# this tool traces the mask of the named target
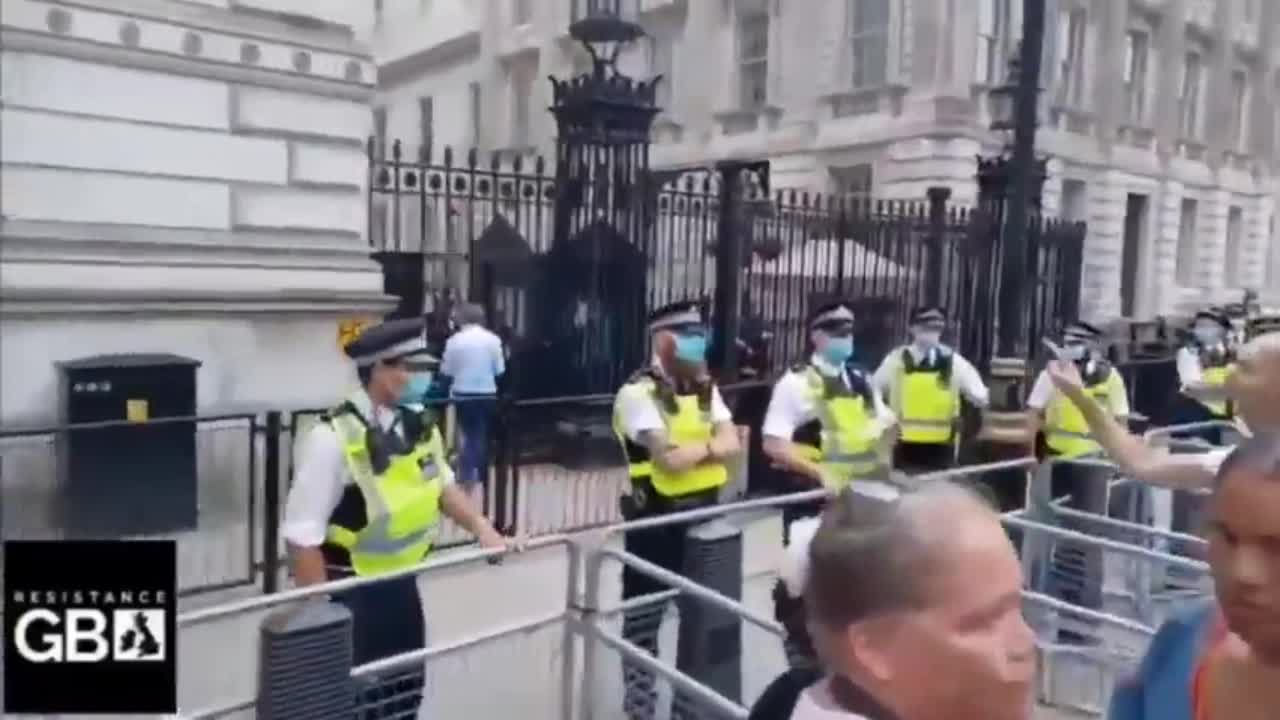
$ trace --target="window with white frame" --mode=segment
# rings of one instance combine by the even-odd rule
[[[434,133],[434,98],[430,96],[420,97],[418,102],[419,108],[419,140],[421,148],[426,149],[433,147]]]
[[[978,0],[978,37],[974,78],[974,82],[978,84],[994,85],[1002,81],[1007,63],[1007,46],[1012,18],[1012,0]]]
[[[1245,145],[1245,136],[1247,127],[1246,116],[1248,108],[1248,76],[1244,70],[1236,70],[1231,74],[1232,112],[1230,135],[1232,146],[1238,150],[1243,149]]]
[[[737,44],[739,92],[739,106],[744,109],[757,109],[768,103],[768,66],[770,18],[766,9],[743,10],[737,19]]]
[[[1238,206],[1231,206],[1228,211],[1226,240],[1224,256],[1224,272],[1228,286],[1239,285],[1238,279],[1241,271],[1243,232],[1243,209]]]
[[[1195,274],[1197,266],[1197,253],[1196,230],[1198,210],[1198,200],[1185,197],[1181,200],[1175,261],[1176,265],[1175,273],[1178,284],[1184,286],[1195,286]]]
[[[532,0],[511,0],[513,5],[512,10],[513,25],[522,25],[530,23],[532,18],[532,9],[531,4]]]
[[[1127,117],[1130,122],[1136,125],[1144,125],[1146,118],[1146,94],[1148,78],[1150,35],[1142,30],[1130,30],[1126,35],[1123,75]]]
[[[530,124],[534,74],[525,64],[512,69],[510,73],[511,131],[510,143],[512,147],[521,148],[529,147],[532,143]]]
[[[649,69],[651,76],[655,77],[660,75],[661,79],[656,88],[656,103],[659,108],[669,111],[673,95],[672,90],[674,79],[674,43],[670,35],[656,33],[648,37],[647,46]]]
[[[1199,138],[1199,112],[1201,105],[1201,86],[1203,74],[1203,57],[1199,52],[1191,51],[1186,54],[1183,65],[1179,101],[1179,126],[1181,137],[1193,139]]]
[[[890,11],[890,0],[848,0],[849,48],[851,67],[851,87],[855,89],[880,87],[888,82]]]
[[[1059,57],[1058,80],[1058,102],[1076,107],[1082,104],[1084,89],[1084,73],[1087,21],[1086,9],[1080,8],[1072,8],[1063,11],[1059,29],[1058,49]]]

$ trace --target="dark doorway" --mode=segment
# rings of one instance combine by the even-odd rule
[[[1148,199],[1146,195],[1130,193],[1127,196],[1123,236],[1123,249],[1121,273],[1121,314],[1125,317],[1133,317],[1136,311],[1141,246],[1146,226],[1146,218]]]

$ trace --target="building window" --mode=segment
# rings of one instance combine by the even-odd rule
[[[978,84],[993,85],[999,83],[1003,78],[1008,58],[1006,54],[1006,44],[1012,17],[1010,0],[978,0],[979,5],[978,22],[978,40],[974,81]]]
[[[513,6],[512,13],[514,25],[523,25],[531,22],[532,16],[531,0],[512,0]]]
[[[1231,206],[1228,211],[1226,240],[1224,256],[1224,273],[1228,283],[1236,282],[1227,286],[1240,285],[1238,281],[1241,270],[1243,231],[1243,210],[1238,206]]]
[[[1149,52],[1149,34],[1139,30],[1131,30],[1126,34],[1125,59],[1123,77],[1128,121],[1136,125],[1143,125],[1145,121],[1145,95],[1147,87]]]
[[[669,110],[673,94],[672,90],[674,79],[674,45],[670,36],[664,36],[653,35],[648,38],[649,69],[652,76],[661,76],[661,80],[657,85],[655,101],[659,108]]]
[[[432,97],[426,96],[419,99],[418,103],[419,107],[419,133],[420,146],[425,150],[433,147],[434,133],[434,105]]]
[[[739,104],[744,109],[754,109],[766,105],[768,100],[767,83],[768,78],[769,18],[767,11],[758,10],[744,13],[738,17],[737,32],[739,88]]]
[[[519,69],[511,71],[511,146],[515,148],[527,148],[532,144],[530,129],[533,73]]]
[[[1081,222],[1087,220],[1087,186],[1083,180],[1075,179],[1065,179],[1063,183],[1062,192],[1061,215],[1062,219],[1071,222]]]
[[[1182,137],[1194,139],[1199,137],[1199,125],[1200,91],[1203,72],[1203,58],[1198,52],[1188,52],[1184,60],[1182,80],[1180,88],[1179,107],[1180,131]]]
[[[872,197],[873,181],[873,166],[869,163],[843,167],[833,167],[829,169],[830,182],[833,196],[844,199],[868,199]]]
[[[1087,15],[1084,9],[1077,8],[1063,13],[1063,19],[1059,26],[1060,35],[1058,45],[1060,54],[1059,75],[1059,103],[1078,107],[1082,104],[1084,85],[1084,65],[1087,25]]]
[[[1246,121],[1248,98],[1247,75],[1242,69],[1233,72],[1231,77],[1232,87],[1232,116],[1230,132],[1231,141],[1235,149],[1243,149],[1245,145]]]
[[[386,107],[374,107],[373,114],[373,132],[375,148],[375,152],[379,155],[385,157],[387,148],[386,145],[387,127],[388,123]]]
[[[1197,258],[1196,227],[1198,211],[1198,201],[1191,198],[1183,198],[1181,204],[1178,229],[1176,255],[1176,278],[1179,285],[1186,286],[1195,286],[1195,273],[1197,266]]]
[[[851,87],[855,89],[880,87],[887,83],[888,75],[890,9],[888,0],[849,0],[849,46],[852,72]]]
[[[482,105],[481,88],[480,83],[472,81],[468,86],[469,96],[469,115],[472,147],[479,147],[481,144],[482,132]]]

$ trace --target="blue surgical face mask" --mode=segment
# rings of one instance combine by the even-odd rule
[[[1195,326],[1193,331],[1196,338],[1200,343],[1207,345],[1214,344],[1220,341],[1223,335],[1222,329],[1217,326],[1205,326]]]
[[[398,405],[414,405],[423,403],[427,394],[431,387],[433,378],[431,373],[419,373],[412,375],[404,387],[398,400]]]
[[[941,332],[937,330],[918,330],[913,332],[913,342],[919,348],[927,350],[936,347],[940,344],[941,336]]]
[[[841,365],[850,359],[854,352],[854,342],[852,337],[829,337],[821,353],[824,360],[834,365]]]
[[[705,335],[687,334],[689,335],[676,335],[675,340],[675,356],[677,360],[689,364],[699,364],[705,361],[708,341]]]

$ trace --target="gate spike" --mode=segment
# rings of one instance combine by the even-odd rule
[[[523,155],[517,154],[515,156],[512,164],[514,173],[520,173],[523,168]]]
[[[469,169],[475,169],[478,164],[478,152],[477,148],[473,147],[468,150],[467,157],[467,161]]]
[[[372,166],[379,158],[376,157],[377,149],[377,143],[376,139],[373,135],[367,136],[366,145],[366,151],[368,160]]]
[[[392,144],[392,158],[394,162],[399,163],[402,156],[402,151],[401,140],[395,139]]]
[[[452,167],[454,163],[454,152],[452,146],[446,145],[443,152],[443,164],[447,167]]]
[[[545,158],[541,155],[537,155],[535,162],[535,170],[536,174],[541,175],[545,174]]]
[[[495,151],[490,154],[490,168],[492,172],[497,172],[501,166],[501,151]]]

